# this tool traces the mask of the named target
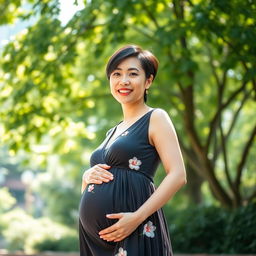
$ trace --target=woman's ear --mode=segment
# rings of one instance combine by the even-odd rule
[[[149,78],[146,79],[146,84],[145,88],[148,89],[149,89],[149,88],[151,85],[153,81],[154,77],[152,74],[151,74]]]

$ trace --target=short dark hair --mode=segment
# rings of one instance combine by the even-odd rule
[[[106,69],[106,73],[109,80],[111,74],[124,59],[131,57],[137,57],[137,58],[141,63],[142,67],[145,72],[146,78],[149,78],[151,74],[152,76],[153,74],[153,81],[155,78],[157,73],[158,65],[159,61],[157,59],[150,51],[146,50],[144,50],[140,47],[136,45],[127,45],[117,50],[110,58],[107,64]]]

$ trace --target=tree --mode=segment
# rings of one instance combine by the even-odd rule
[[[146,1],[141,0],[105,1],[97,0],[85,2],[85,8],[77,13],[64,27],[56,17],[59,11],[58,0],[29,1],[34,4],[32,15],[38,15],[38,21],[6,46],[2,55],[2,86],[0,102],[3,106],[0,113],[3,126],[2,136],[14,152],[21,147],[33,152],[36,144],[51,142],[45,154],[56,152],[67,154],[81,151],[84,146],[90,146],[95,133],[100,134],[99,139],[103,137],[102,131],[114,124],[120,117],[116,105],[110,104],[110,95],[105,85],[107,82],[103,75],[103,66],[113,49],[130,42],[141,45],[152,50],[161,61],[159,74],[150,92],[150,103],[156,106],[162,106],[169,112],[176,126],[183,152],[192,175],[208,182],[212,194],[225,207],[237,207],[253,200],[256,196],[252,154],[256,151],[254,146],[256,129],[254,118],[256,83],[255,79],[256,47],[253,41],[256,37],[255,20],[256,4],[249,0],[225,0],[221,1],[213,0],[171,0]],[[113,119],[111,124],[106,118],[110,113]],[[198,190],[194,188],[194,193],[198,195]]]

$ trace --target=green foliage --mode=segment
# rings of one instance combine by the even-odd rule
[[[241,207],[234,211],[230,211],[217,207],[203,207],[191,208],[181,211],[174,211],[170,213],[170,224],[170,229],[174,251],[182,253],[224,253],[231,254],[254,253],[256,249],[256,236],[255,232],[256,224],[256,204],[252,204],[245,207]]]
[[[74,235],[66,235],[58,239],[54,239],[53,237],[49,236],[49,238],[45,238],[40,241],[35,242],[33,246],[33,250],[38,251],[36,252],[52,251],[69,252],[73,252],[78,251],[78,237]]]
[[[7,242],[8,249],[13,250],[23,250],[25,245],[25,242],[33,231],[34,230],[36,229],[35,220],[30,216],[20,209],[16,209],[14,210],[9,212],[5,214],[0,216],[0,222],[3,227],[2,235]]]
[[[1,188],[0,191],[0,214],[4,212],[9,210],[10,209],[15,205],[16,201],[16,200],[9,192],[7,188]]]
[[[256,205],[255,203],[246,207],[242,207],[238,209],[233,213],[229,217],[228,225],[225,227],[226,233],[226,238],[223,245],[223,251],[227,251],[232,254],[237,253],[244,253],[248,254],[251,253],[255,253],[256,249],[256,231],[255,233],[256,225]]]
[[[3,228],[2,234],[7,244],[7,249],[12,250],[10,251],[20,250],[24,251],[28,253],[34,253],[38,251],[43,249],[48,250],[76,251],[78,246],[78,235],[75,231],[70,229],[47,218],[43,218],[35,219],[26,213],[22,210],[18,208],[0,216],[0,224]]]
[[[36,189],[39,193],[43,201],[47,203],[47,207],[44,208],[43,215],[51,217],[51,219],[69,226],[75,227],[77,222],[78,213],[79,201],[81,194],[80,186],[78,186],[69,178],[67,173],[62,169],[55,166],[55,171],[60,173],[57,175],[50,176],[50,172],[39,175],[38,182],[38,188]],[[46,180],[46,176],[48,177]]]
[[[225,215],[226,213],[219,209],[212,207],[208,208],[202,207],[197,207],[199,208],[190,209],[180,213],[176,213],[178,216],[172,221],[171,232],[173,243],[174,250],[180,252],[201,253],[205,252],[210,253],[221,253],[221,247],[224,241],[224,239]],[[218,243],[216,243],[216,239],[218,239]]]
[[[21,4],[21,0],[15,0],[13,1],[1,1],[0,10],[1,14],[0,25],[6,24],[13,23],[16,18],[21,14],[21,10],[19,9]]]

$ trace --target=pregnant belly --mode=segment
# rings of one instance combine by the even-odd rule
[[[80,204],[80,208],[79,213],[81,221],[85,230],[95,236],[100,230],[113,224],[116,221],[107,219],[106,214],[114,212],[115,206],[115,199],[113,191],[114,190],[113,181],[99,185],[93,184],[88,186],[82,196]]]
[[[88,185],[81,198],[79,214],[80,215],[80,219],[85,230],[87,232],[94,236],[98,234],[99,231],[115,223],[117,220],[108,219],[105,214],[124,212],[131,212],[136,210],[144,203],[154,190],[154,186],[151,181],[142,174],[137,172],[124,169],[115,168],[110,170],[113,172],[114,178],[112,181],[98,185],[96,184],[92,184]]]

